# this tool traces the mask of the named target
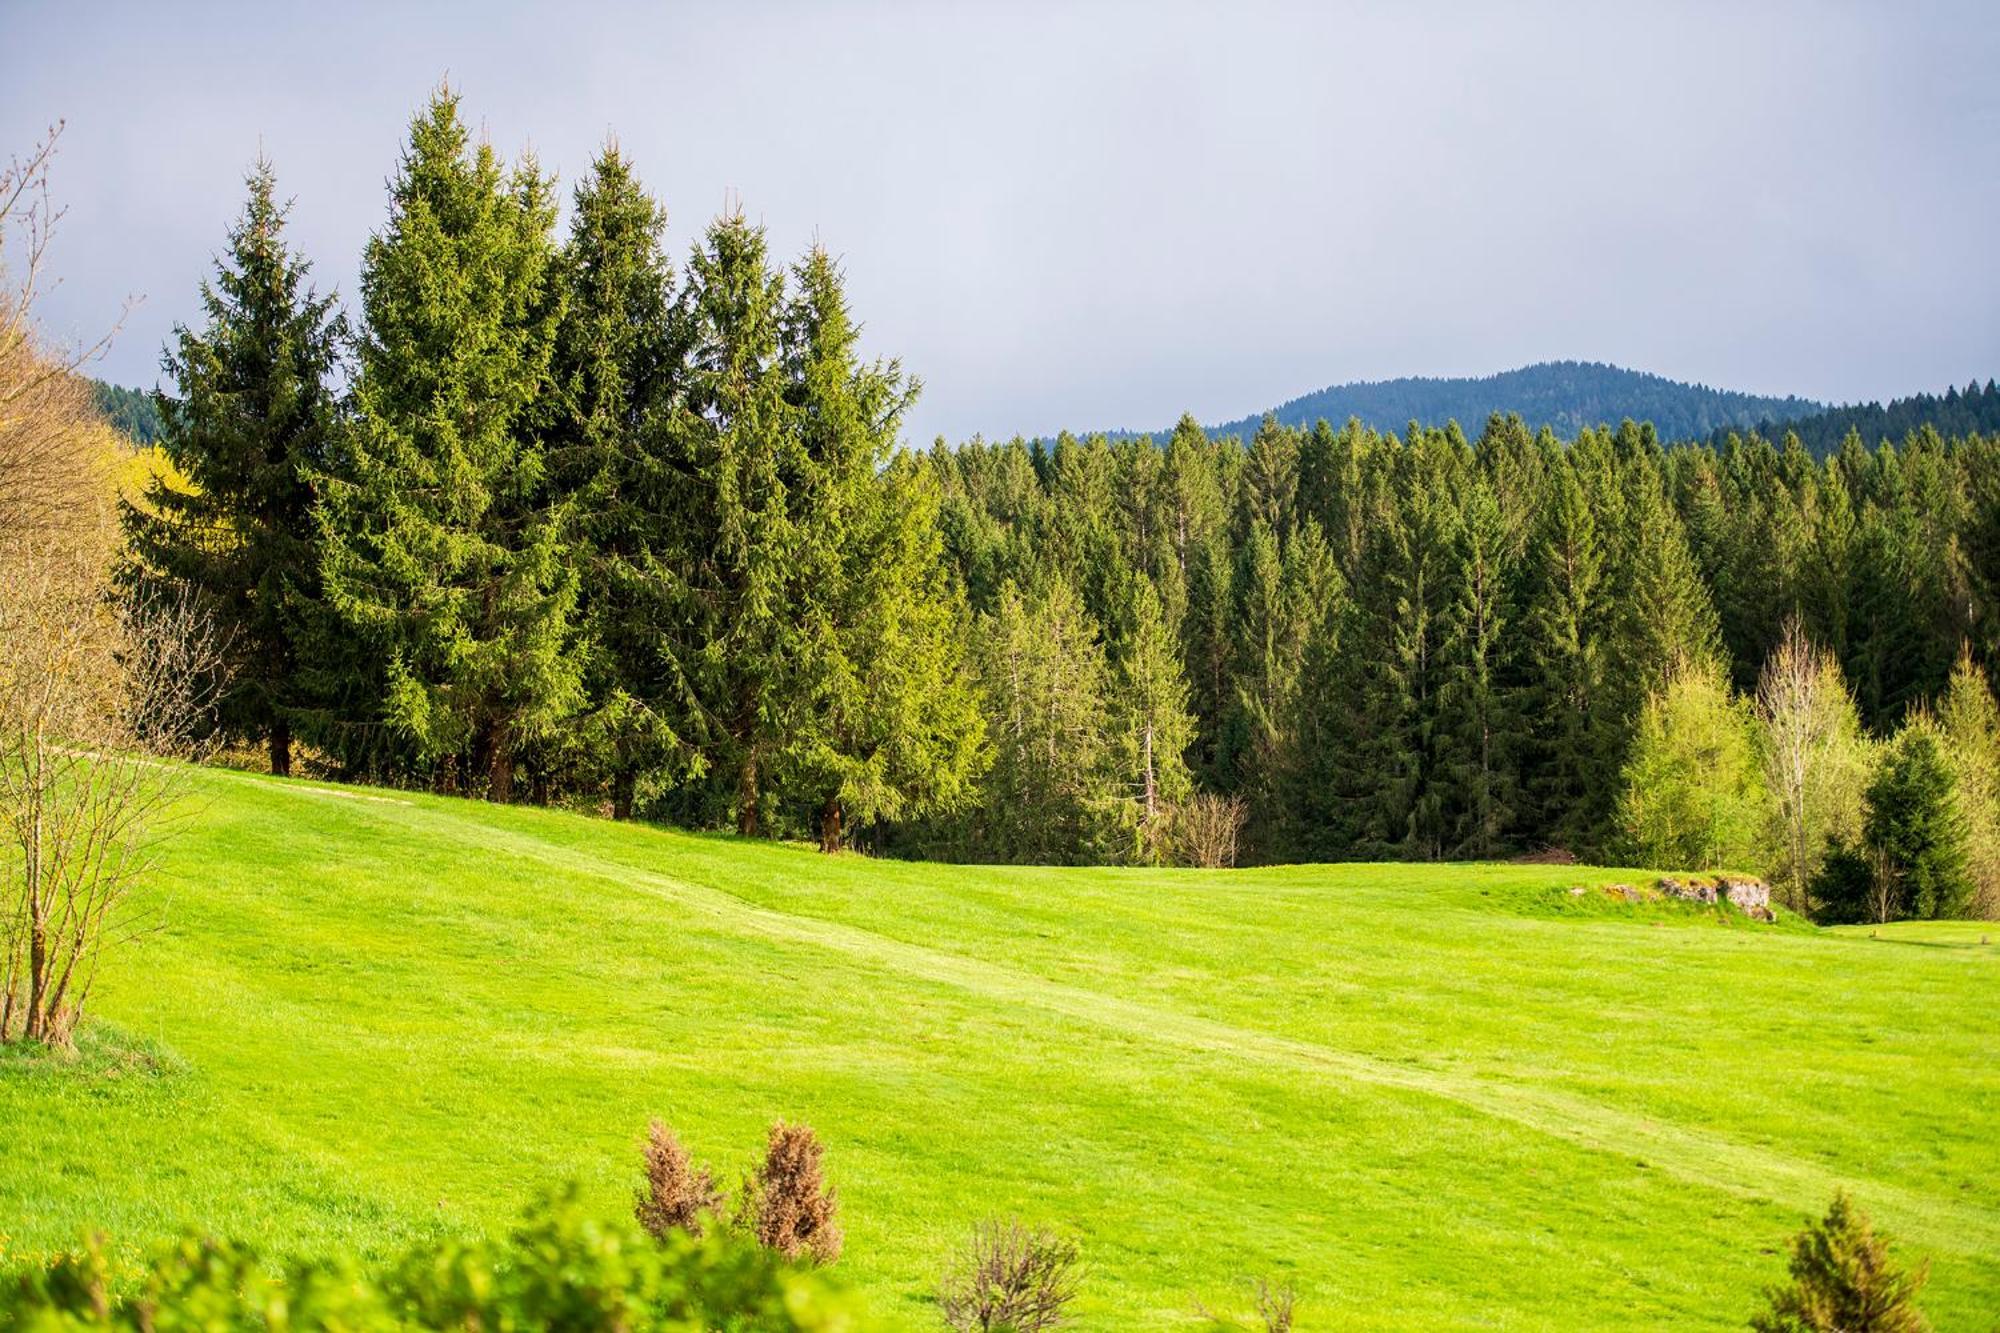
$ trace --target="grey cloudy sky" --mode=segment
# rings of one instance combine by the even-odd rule
[[[1224,420],[1332,382],[1410,374],[1482,374],[1549,357],[1599,359],[1726,387],[1843,401],[1896,395],[2000,372],[2000,4],[801,5],[85,4],[0,0],[0,148],[26,148],[53,118],[68,119],[54,189],[70,210],[53,259],[63,284],[44,305],[56,333],[95,334],[129,293],[144,297],[100,372],[150,387],[168,329],[188,316],[260,145],[273,157],[321,283],[352,295],[360,245],[384,215],[384,187],[410,115],[446,73],[503,152],[531,148],[570,181],[613,131],[668,207],[676,256],[733,191],[787,253],[818,235],[843,259],[872,350],[900,356],[928,385],[909,432],[917,439],[1170,422],[1182,409]]]

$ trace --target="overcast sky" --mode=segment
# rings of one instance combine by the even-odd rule
[[[787,254],[817,235],[843,260],[871,350],[900,357],[927,385],[909,435],[962,437],[1232,418],[1332,382],[1413,374],[1484,374],[1551,357],[1604,360],[1716,386],[1844,401],[1897,395],[2000,372],[2000,4],[1374,5],[465,5],[0,3],[0,151],[26,149],[52,119],[67,119],[53,188],[69,209],[52,262],[62,282],[43,308],[57,334],[95,335],[129,294],[143,298],[100,373],[145,387],[242,201],[242,174],[261,147],[271,155],[320,282],[351,297],[360,246],[385,215],[385,184],[412,113],[445,74],[504,153],[529,147],[570,182],[614,131],[668,209],[675,258],[733,192]]]

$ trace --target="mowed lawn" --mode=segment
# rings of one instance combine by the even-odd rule
[[[1980,926],[1829,932],[1567,892],[1640,873],[1522,866],[1314,866],[1231,872],[1033,869],[888,863],[542,812],[213,772],[198,779],[199,812],[140,905],[165,927],[112,957],[99,990],[97,1052],[73,1064],[0,1060],[0,1233],[13,1260],[64,1246],[94,1227],[134,1246],[192,1224],[285,1251],[392,1250],[421,1233],[503,1227],[536,1193],[573,1178],[608,1212],[628,1207],[646,1118],[659,1114],[733,1182],[777,1116],[809,1121],[827,1141],[849,1239],[838,1270],[887,1328],[934,1326],[936,1277],[977,1218],[1013,1214],[1075,1233],[1089,1262],[1082,1327],[1181,1328],[1197,1303],[1241,1308],[1252,1277],[1294,1284],[1303,1328],[1739,1328],[1782,1268],[1785,1238],[1844,1184],[1910,1256],[1934,1261],[1926,1305],[1940,1329],[1988,1329],[2000,1320],[2000,956]]]

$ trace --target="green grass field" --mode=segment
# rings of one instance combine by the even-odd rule
[[[575,817],[214,772],[199,778],[200,812],[141,905],[167,924],[109,961],[84,1058],[0,1061],[0,1229],[13,1259],[67,1245],[91,1227],[136,1246],[191,1223],[284,1250],[392,1250],[421,1232],[502,1227],[535,1192],[573,1177],[608,1211],[628,1206],[645,1119],[659,1113],[734,1180],[775,1117],[805,1118],[826,1138],[849,1234],[840,1272],[888,1328],[932,1326],[937,1272],[975,1220],[996,1213],[1059,1224],[1081,1238],[1089,1266],[1085,1328],[1183,1327],[1195,1302],[1238,1307],[1254,1275],[1295,1284],[1304,1328],[1739,1328],[1783,1267],[1784,1240],[1843,1183],[1909,1255],[1934,1259],[1926,1305],[1940,1329],[1990,1329],[2000,1318],[2000,958],[1977,926],[1827,932],[1567,891],[1637,873],[1502,865],[1297,867],[1235,872],[973,868],[879,862]]]

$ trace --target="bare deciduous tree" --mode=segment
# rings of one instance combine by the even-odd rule
[[[1757,695],[1767,781],[1774,800],[1782,861],[1778,882],[1785,906],[1802,914],[1810,909],[1809,886],[1823,860],[1828,834],[1851,834],[1859,828],[1862,793],[1866,780],[1866,743],[1837,661],[1809,641],[1797,617],[1787,619],[1780,641],[1763,668]]]
[[[185,603],[121,601],[110,594],[109,575],[118,549],[109,443],[74,368],[95,349],[67,357],[46,351],[32,317],[36,278],[54,217],[46,202],[46,177],[52,140],[0,173],[0,235],[15,223],[26,237],[26,261],[0,282],[0,841],[0,1042],[24,1038],[66,1046],[89,998],[103,950],[133,928],[124,911],[129,891],[147,871],[167,818],[179,800],[187,760],[207,743],[220,658],[206,624]]]
[[[1180,804],[1174,811],[1174,826],[1181,859],[1184,864],[1205,868],[1233,867],[1236,863],[1238,840],[1247,819],[1247,806],[1241,797],[1199,793]]]

